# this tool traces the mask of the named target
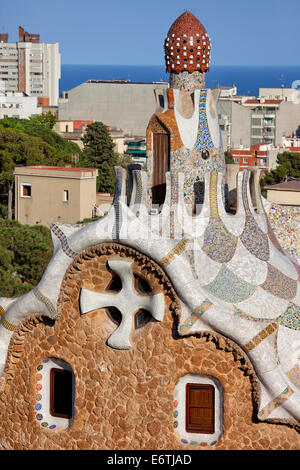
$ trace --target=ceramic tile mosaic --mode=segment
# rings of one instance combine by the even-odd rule
[[[284,326],[291,329],[296,330],[300,330],[300,307],[292,302],[290,302],[286,310],[279,318],[279,323]]]
[[[252,339],[252,340],[248,342],[245,346],[245,350],[250,351],[252,350],[258,345],[266,338],[277,330],[278,326],[277,322],[273,322],[275,323],[272,323],[267,326],[256,335]]]
[[[289,378],[293,383],[295,385],[300,388],[300,368],[298,364],[297,363],[292,369],[287,372],[287,375]]]
[[[255,291],[256,287],[244,281],[229,270],[225,265],[222,265],[218,274],[213,282],[203,287],[208,292],[216,297],[226,302],[235,304],[244,300],[250,297]]]
[[[261,285],[262,288],[276,297],[280,297],[280,298],[289,300],[293,299],[296,295],[297,291],[297,281],[294,280],[285,275],[277,269],[268,263],[268,273],[266,281]]]
[[[284,250],[292,256],[295,261],[300,262],[300,207],[286,207],[275,204],[271,204],[268,214],[269,219],[268,219],[270,228],[269,231],[269,236],[275,246],[279,244],[279,249]]]
[[[212,170],[211,174],[209,191],[210,197],[210,219],[204,234],[204,237],[202,249],[211,259],[220,263],[225,263],[231,260],[236,249],[238,238],[230,233],[227,229],[219,216],[218,210],[217,193],[217,172]]]
[[[191,73],[197,70],[204,72],[209,70],[211,44],[210,39],[202,23],[191,13],[187,11],[178,17],[169,29],[165,42],[165,50],[166,70],[171,73],[174,72],[179,73],[183,71],[187,71]]]
[[[171,88],[178,89],[190,92],[192,92],[196,89],[201,88],[205,88],[205,74],[198,71],[195,71],[191,73],[184,71],[177,74],[175,73],[171,73],[170,78],[170,84]]]
[[[43,303],[46,307],[48,311],[51,318],[55,318],[57,315],[56,309],[55,308],[51,301],[44,295],[40,292],[38,288],[34,288],[33,292],[36,298]]]
[[[207,89],[199,89],[198,120],[198,129],[194,145],[190,148],[184,147],[173,108],[174,104],[173,90],[170,90],[168,97],[171,98],[171,104],[172,108],[162,113],[156,113],[157,120],[152,117],[147,130],[147,136],[148,148],[150,155],[150,160],[149,165],[152,166],[153,162],[151,134],[157,132],[157,122],[159,120],[170,135],[170,169],[183,172],[185,176],[184,185],[184,194],[186,203],[193,203],[195,195],[194,190],[195,183],[203,180],[205,174],[213,169],[220,170],[224,169],[224,155],[222,149],[215,147],[212,140],[206,115],[207,99]],[[206,160],[202,158],[202,151],[209,151],[209,158]],[[195,203],[199,203],[199,197]]]
[[[183,324],[179,326],[179,330],[181,334],[186,333],[187,333],[194,324],[196,320],[202,316],[213,304],[207,299],[205,299],[205,300],[201,302],[200,306],[195,309],[191,314],[188,320]]]
[[[275,398],[266,406],[259,412],[259,416],[264,418],[268,417],[273,413],[275,409],[282,405],[285,401],[289,399],[294,392],[293,391],[290,387],[287,387],[282,393]]]
[[[65,235],[59,227],[54,223],[53,222],[50,226],[50,229],[53,234],[59,239],[64,253],[71,258],[75,257],[77,253],[72,250],[69,246],[66,235]]]

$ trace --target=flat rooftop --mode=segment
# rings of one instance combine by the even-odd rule
[[[23,175],[35,175],[52,176],[77,177],[75,178],[82,177],[93,177],[98,175],[98,170],[94,168],[68,167],[70,166],[61,167],[55,166],[17,166],[14,170],[14,174]]]

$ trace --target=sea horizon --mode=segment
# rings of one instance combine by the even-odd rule
[[[260,65],[212,65],[209,72],[206,73],[206,84],[207,88],[215,88],[219,86],[237,86],[237,95],[259,96],[259,88],[290,88],[292,84],[295,80],[300,80],[300,66],[290,65],[268,65],[264,66]],[[119,79],[128,80],[134,83],[150,83],[164,81],[169,81],[169,74],[165,72],[165,65],[130,65],[62,64],[59,91],[61,96],[62,91],[67,91],[83,83],[87,80],[106,80]]]

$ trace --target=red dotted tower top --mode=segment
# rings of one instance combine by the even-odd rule
[[[170,73],[179,73],[185,71],[191,72],[199,71],[203,73],[209,71],[210,56],[211,48],[211,41],[202,23],[190,12],[185,12],[177,18],[170,28],[165,41],[165,49],[166,71]]]

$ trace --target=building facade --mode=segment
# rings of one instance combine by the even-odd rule
[[[271,144],[263,143],[259,143],[245,148],[243,147],[230,149],[230,152],[234,159],[235,164],[239,165],[240,170],[253,166],[265,171],[269,171],[276,168],[277,164],[277,156],[280,150],[278,147],[275,147]]]
[[[0,40],[0,81],[5,81],[6,85],[7,91],[17,91],[26,93],[28,96],[43,97],[48,97],[50,106],[57,106],[59,94],[59,81],[61,74],[61,62],[58,43],[53,44],[40,42],[40,36],[37,34],[28,34],[20,25],[19,30],[19,42],[8,42],[8,35],[2,35],[2,40]]]
[[[59,167],[41,167],[43,166],[31,167],[15,167],[15,218],[22,224],[36,225],[37,224],[44,225],[49,227],[53,221],[71,224],[93,216],[93,212],[96,201],[96,184],[97,170],[85,168]]]
[[[59,120],[87,120],[100,121],[109,127],[122,129],[126,136],[138,136],[145,137],[147,125],[150,117],[155,110],[155,102],[154,95],[155,89],[165,90],[168,86],[168,83],[135,83],[127,81],[111,81],[89,80],[68,91],[67,98],[61,98],[59,101]]]
[[[13,91],[6,91],[5,82],[0,82],[0,119],[7,117],[26,119],[30,117],[34,117],[42,113],[42,108],[38,106],[38,102],[36,97],[28,96],[23,92]]]

